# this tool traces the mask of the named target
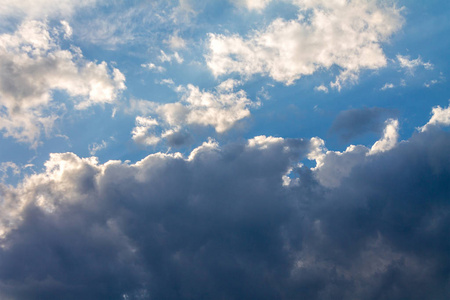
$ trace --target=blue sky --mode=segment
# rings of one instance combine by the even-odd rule
[[[305,0],[137,1],[67,0],[1,1],[0,26],[0,192],[2,210],[0,232],[0,296],[6,299],[79,299],[211,299],[290,299],[294,298],[319,299],[446,299],[450,294],[448,251],[449,182],[450,68],[449,60],[450,8],[448,1]],[[52,266],[27,269],[24,264],[33,264],[42,257]],[[84,249],[90,249],[94,258],[105,257],[92,266]],[[423,292],[413,293],[414,284],[427,285]],[[52,226],[59,227],[53,239],[47,232]],[[71,245],[70,236],[79,237],[77,246]],[[25,254],[26,247],[36,247],[35,253]],[[262,285],[268,287],[258,292],[253,287]],[[428,277],[417,272],[422,267]],[[213,258],[223,259],[225,267]],[[434,258],[422,261],[430,253]]]

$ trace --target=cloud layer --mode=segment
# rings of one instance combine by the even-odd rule
[[[260,136],[246,142],[219,146],[213,139],[197,148],[186,158],[179,154],[153,154],[134,164],[112,161],[102,164],[93,158],[80,158],[73,153],[52,154],[44,172],[30,176],[17,188],[2,186],[0,269],[0,296],[4,299],[196,299],[204,297],[213,299],[445,299],[450,291],[449,232],[450,162],[447,150],[450,146],[450,134],[436,127],[416,134],[408,140],[375,153],[365,146],[352,146],[344,153],[328,152],[323,156],[317,155],[325,148],[320,139],[302,140]],[[320,166],[311,170],[297,163],[304,157],[320,159]],[[350,154],[352,163],[343,174],[338,171],[348,163]],[[332,184],[325,184],[330,176],[341,176]],[[390,121],[384,134],[390,135],[390,127],[397,125]]]

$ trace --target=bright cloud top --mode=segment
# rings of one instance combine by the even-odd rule
[[[334,65],[342,69],[332,86],[340,88],[342,83],[356,80],[361,69],[377,69],[386,66],[386,58],[380,44],[385,41],[402,26],[402,18],[399,10],[395,6],[379,5],[377,1],[300,1],[293,2],[299,9],[298,18],[293,20],[277,19],[266,28],[259,30],[244,38],[236,34],[232,35],[214,34],[209,35],[209,52],[206,56],[207,64],[215,76],[236,72],[246,77],[259,73],[270,76],[277,81],[283,82],[289,85],[302,76],[312,74],[318,70],[323,68],[327,69]]]
[[[37,21],[27,21],[21,25],[17,31],[12,34],[6,34],[0,35],[0,105],[0,127],[6,135],[28,143],[36,143],[42,130],[50,131],[57,116],[54,112],[62,108],[56,102],[52,94],[53,90],[65,91],[73,100],[77,109],[85,109],[94,104],[112,103],[116,98],[119,92],[125,88],[125,76],[117,69],[113,68],[111,73],[105,61],[98,64],[84,59],[79,49],[64,50],[59,45],[59,33],[70,37],[71,29],[67,22],[62,22],[62,28],[50,28],[44,23]]]

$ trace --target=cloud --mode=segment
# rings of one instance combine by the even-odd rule
[[[399,120],[389,119],[384,122],[385,126],[382,137],[370,148],[362,145],[349,145],[344,152],[336,151],[329,151],[325,146],[325,141],[317,137],[311,139],[311,146],[307,158],[316,162],[316,166],[313,168],[316,178],[323,186],[330,187],[336,187],[340,185],[342,180],[347,177],[355,166],[367,160],[365,156],[370,156],[388,151],[392,149],[397,145],[399,136],[398,132]]]
[[[165,68],[161,66],[157,66],[153,63],[149,63],[145,64],[141,64],[141,67],[146,68],[150,70],[155,70],[157,72],[162,73],[166,71],[166,69]]]
[[[321,86],[316,86],[314,89],[314,90],[319,91],[326,93],[330,92],[329,91],[329,89],[324,85],[319,85]]]
[[[437,126],[449,126],[450,124],[450,106],[446,108],[443,108],[439,106],[437,106],[432,109],[432,116],[428,123],[421,127],[420,126],[420,130],[423,132],[429,130],[436,127]]]
[[[376,70],[386,65],[386,58],[380,45],[402,26],[402,18],[399,10],[395,6],[379,5],[375,1],[293,1],[299,8],[298,18],[293,20],[277,19],[266,28],[254,32],[245,38],[238,35],[209,34],[207,64],[215,76],[219,76],[236,72],[247,78],[255,73],[269,76],[275,80],[289,85],[302,76],[312,74],[321,69],[328,69],[336,65],[342,70],[330,86],[339,89],[346,83],[357,82],[359,71],[365,69]]]
[[[216,132],[221,133],[231,129],[237,122],[250,116],[250,108],[258,106],[259,102],[252,102],[243,90],[234,91],[235,87],[241,83],[237,81],[230,79],[221,83],[212,91],[204,91],[195,86],[190,84],[185,87],[181,86],[176,88],[181,95],[181,99],[179,102],[162,104],[146,101],[140,101],[132,103],[134,110],[153,116],[158,119],[151,119],[158,123],[152,123],[151,127],[159,125],[166,131],[159,137],[149,131],[150,127],[137,126],[133,131],[133,139],[139,143],[144,144],[155,144],[165,137],[174,137],[175,132],[178,137],[186,134],[182,133],[182,128],[191,125],[210,126],[214,128]],[[134,136],[139,132],[140,139],[135,139]],[[152,143],[144,142],[141,141],[152,141]]]
[[[13,162],[7,161],[9,162],[1,162],[0,165],[0,182],[4,182],[9,176],[9,173],[16,176],[20,174],[21,172],[21,168]]]
[[[93,143],[93,144],[89,146],[89,152],[91,155],[95,155],[98,151],[105,149],[108,145],[108,143],[104,140],[103,139],[101,143]]]
[[[250,140],[221,146],[212,139],[198,147],[186,158],[178,153],[169,154],[155,153],[134,164],[112,161],[101,164],[93,158],[83,159],[71,153],[52,154],[43,172],[29,176],[17,188],[1,186],[1,201],[0,296],[6,299],[188,299],[204,297],[219,299],[444,299],[449,291],[448,277],[450,244],[448,234],[450,210],[449,197],[450,162],[447,150],[450,146],[450,133],[437,129],[416,133],[392,149],[368,156],[368,147],[354,146],[340,155],[328,156],[319,169],[310,169],[297,163],[316,147],[324,144],[319,139],[307,140],[260,136]],[[354,165],[337,185],[325,186],[317,178],[319,170],[339,173],[339,166],[345,166],[349,161]],[[292,179],[289,183],[284,179],[288,171]]]
[[[387,83],[379,90],[385,91],[385,90],[394,88],[396,86],[392,83]]]
[[[399,136],[398,131],[398,127],[399,125],[398,120],[390,119],[386,121],[386,126],[384,130],[382,139],[378,140],[372,147],[369,152],[368,155],[372,155],[390,150],[396,146],[398,141]]]
[[[31,19],[41,19],[49,17],[69,17],[79,8],[92,6],[98,1],[94,0],[81,0],[77,1],[67,0],[24,0],[20,1],[10,0],[2,0],[2,9],[0,12],[0,16],[18,16]]]
[[[172,49],[176,49],[174,50],[181,49],[182,49],[186,47],[186,42],[183,38],[179,36],[179,32],[177,31],[176,31],[166,40],[164,40],[164,44],[165,43]]]
[[[420,66],[426,69],[427,70],[431,70],[435,67],[429,62],[423,62],[421,57],[420,56],[416,59],[410,59],[410,56],[407,56],[397,55],[397,59],[399,64],[401,68],[406,69],[409,74],[413,75],[416,68]]]
[[[397,112],[384,108],[376,107],[366,108],[352,109],[340,112],[334,121],[330,129],[330,133],[337,134],[343,141],[348,141],[356,137],[372,131],[377,134],[381,134],[385,126],[384,121],[389,117],[394,117]]]
[[[172,54],[167,54],[162,50],[159,52],[161,53],[159,57],[158,58],[162,63],[167,62],[172,63],[170,62],[174,61],[180,64],[183,63],[183,58],[177,53],[179,52],[175,52]]]
[[[132,138],[136,143],[146,145],[156,145],[160,140],[160,138],[156,136],[150,134],[149,130],[158,125],[157,121],[151,118],[147,118],[138,116],[137,118],[136,116],[136,126],[132,131]]]
[[[261,11],[267,7],[267,5],[272,1],[270,0],[231,0],[237,5],[242,6],[249,10]]]
[[[58,117],[57,112],[64,108],[53,99],[52,92],[57,90],[66,92],[74,102],[76,109],[84,109],[97,104],[112,103],[125,87],[125,77],[118,69],[112,68],[112,73],[105,62],[97,63],[85,60],[79,49],[65,50],[58,45],[60,41],[58,34],[70,35],[70,27],[67,22],[62,22],[62,28],[48,28],[47,24],[36,21],[26,21],[12,34],[0,34],[0,108],[0,127],[3,131],[5,136],[10,136],[18,140],[36,145],[42,131],[50,132],[54,122]]]

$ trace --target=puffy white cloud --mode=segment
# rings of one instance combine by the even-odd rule
[[[448,150],[450,146],[450,135],[443,130],[421,132],[390,150],[367,156],[368,148],[351,147],[341,154],[328,154],[320,168],[313,170],[297,164],[314,147],[324,144],[318,139],[311,141],[260,136],[246,142],[222,145],[210,139],[185,158],[179,153],[170,154],[154,153],[136,163],[111,161],[101,164],[93,158],[83,159],[71,153],[52,154],[44,171],[30,176],[17,187],[0,185],[1,202],[0,297],[14,300],[55,299],[187,299],[207,297],[218,299],[377,299],[444,299],[448,293],[448,251],[450,247],[448,236],[450,205]],[[346,173],[340,184],[323,186],[315,174],[327,168]],[[350,172],[344,167],[350,163],[355,164]],[[292,180],[285,179],[288,171]]]
[[[299,8],[298,18],[293,20],[277,19],[266,28],[255,32],[246,38],[237,35],[209,34],[209,51],[206,56],[207,64],[215,76],[237,72],[246,77],[259,73],[267,75],[278,81],[291,84],[302,76],[312,74],[320,69],[327,69],[335,65],[342,70],[331,86],[338,89],[346,82],[355,82],[361,69],[377,69],[386,66],[386,59],[380,44],[385,41],[402,26],[402,18],[399,11],[396,7],[370,0],[364,1],[312,1],[300,0],[294,2]]]
[[[439,106],[437,106],[432,109],[432,116],[428,123],[420,128],[421,132],[429,130],[431,128],[438,126],[450,126],[450,106],[446,108],[443,108]]]
[[[180,86],[176,88],[181,95],[181,101],[173,103],[161,104],[145,101],[140,101],[132,103],[133,109],[145,114],[149,114],[159,119],[158,123],[152,125],[161,125],[166,131],[161,137],[166,137],[171,136],[176,133],[178,137],[185,136],[188,141],[188,137],[181,129],[190,125],[213,126],[216,132],[222,133],[230,129],[239,121],[250,116],[250,108],[258,106],[259,102],[252,102],[243,90],[233,91],[240,82],[230,79],[221,83],[212,91],[204,91],[195,86],[190,84],[185,87]],[[138,126],[133,131],[133,139],[143,141],[144,137],[149,134],[148,127]],[[149,138],[155,145],[160,139],[152,133]],[[137,133],[141,138],[137,139],[134,137]]]
[[[399,136],[398,131],[398,124],[399,126],[398,120],[390,119],[386,121],[386,126],[383,133],[383,137],[373,145],[368,155],[372,155],[377,153],[384,152],[390,150],[394,147],[396,146],[398,139]]]
[[[36,144],[42,130],[50,131],[57,116],[54,112],[60,109],[51,92],[57,90],[66,92],[73,100],[77,109],[85,109],[94,104],[112,103],[116,98],[119,92],[125,88],[125,76],[117,69],[113,68],[111,73],[105,62],[97,63],[88,61],[83,58],[80,49],[64,50],[59,45],[58,28],[49,29],[45,23],[34,21],[26,21],[12,34],[0,34],[0,108],[0,127],[4,132],[4,136],[11,136],[21,141]],[[67,22],[63,23],[62,31],[66,36],[70,34],[70,28]]]
[[[151,134],[151,133],[148,131],[159,124],[156,120],[149,118],[142,117],[138,116],[137,118],[136,116],[136,126],[132,131],[132,138],[136,143],[146,145],[153,145],[157,144],[160,140],[160,138]]]

